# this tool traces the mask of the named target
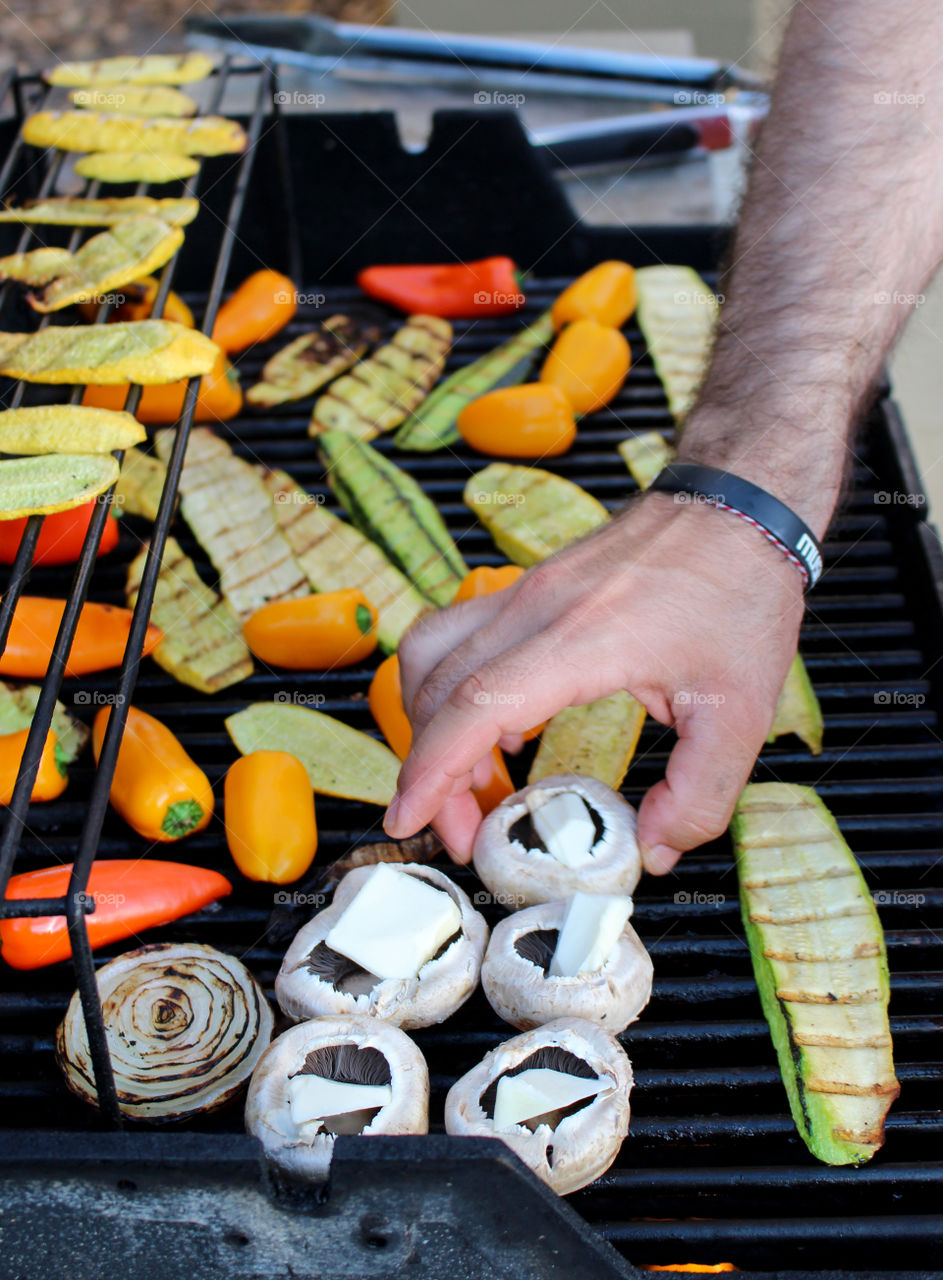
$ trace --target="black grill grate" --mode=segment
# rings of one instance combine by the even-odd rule
[[[937,717],[939,692],[931,680],[939,603],[922,553],[918,511],[873,497],[903,485],[894,408],[883,403],[874,410],[849,495],[826,543],[827,574],[813,596],[801,644],[826,717],[826,748],[815,760],[793,739],[764,750],[756,776],[813,784],[829,803],[883,903],[892,975],[892,1024],[902,1096],[889,1115],[887,1148],[863,1171],[829,1170],[813,1161],[793,1131],[740,928],[730,848],[724,840],[684,858],[676,877],[642,881],[633,922],[655,959],[653,1003],[623,1038],[636,1070],[632,1131],[615,1168],[571,1203],[634,1263],[731,1260],[742,1267],[827,1266],[880,1269],[934,1266],[942,1240],[939,1087],[943,1042],[939,995],[943,980],[943,750]],[[0,969],[0,1125],[15,1145],[63,1131],[92,1136],[106,1121],[67,1093],[52,1058],[54,1031],[74,986],[74,974],[65,965],[27,975]],[[168,723],[211,777],[221,809],[222,779],[235,754],[222,728],[223,717],[251,700],[317,693],[323,709],[372,732],[365,696],[372,667],[286,678],[265,672],[211,699],[194,695],[146,662],[135,684],[134,703]],[[552,466],[615,507],[632,488],[614,445],[633,429],[671,428],[663,396],[638,332],[628,331],[637,363],[616,403],[584,424],[574,450]],[[274,891],[235,879],[233,898],[144,939],[197,939],[243,957],[270,994],[281,955],[263,937]],[[95,852],[94,773],[85,757],[60,801],[30,809],[14,870],[74,859],[86,824],[85,851]],[[333,506],[307,427],[307,411],[287,406],[217,428],[243,456],[285,469]],[[450,1083],[509,1033],[478,993],[447,1025],[415,1034],[430,1064],[434,1130]],[[462,484],[483,460],[459,447],[436,455],[397,457],[437,500],[470,565],[498,562],[489,538],[461,503]],[[375,835],[381,814],[375,808],[318,797],[322,862]],[[122,604],[123,569],[150,527],[128,518],[118,551],[90,568],[92,598]],[[240,361],[247,386],[273,349],[311,322],[357,301],[349,286],[316,286],[324,302],[303,309],[286,334]],[[634,803],[663,772],[672,735],[649,721],[625,789]],[[522,321],[517,319],[458,324],[452,367],[485,351]],[[186,840],[179,857],[233,875],[218,815],[208,829]],[[62,698],[85,721],[116,682],[108,675],[63,683]],[[104,858],[144,853],[143,843],[109,810],[104,813],[98,851]],[[239,1107],[188,1125],[198,1133],[242,1132]],[[52,596],[70,591],[68,572],[39,568],[29,588]],[[565,281],[543,277],[530,287],[525,320],[547,304]],[[179,520],[173,530],[209,582],[214,573]],[[227,251],[224,237],[209,307],[211,313],[223,286]],[[132,945],[126,943],[89,956],[89,970]],[[471,871],[455,869],[455,878],[473,895],[479,887]],[[235,216],[248,164],[234,174]],[[512,764],[515,780],[524,781],[529,756]],[[208,299],[189,297],[199,316]]]

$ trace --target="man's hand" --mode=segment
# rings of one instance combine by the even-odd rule
[[[664,779],[647,794],[641,808],[639,834],[648,871],[666,873],[684,851],[722,833],[771,725],[776,700],[795,650],[802,609],[802,580],[797,570],[756,531],[731,514],[662,494],[648,494],[606,527],[532,570],[511,588],[430,617],[408,632],[400,649],[404,702],[414,724],[414,747],[400,774],[399,792],[385,823],[390,836],[405,837],[431,821],[456,861],[468,861],[481,814],[470,788],[475,768],[498,742],[513,747],[521,733],[567,706],[582,704],[625,688],[660,722],[675,727],[678,737]]]

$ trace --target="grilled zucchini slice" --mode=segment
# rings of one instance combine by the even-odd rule
[[[338,379],[315,403],[308,433],[317,437],[327,431],[343,432],[363,440],[369,440],[399,425],[424,399],[441,374],[452,339],[452,328],[448,322],[433,316],[415,315],[397,330],[390,342],[379,347],[369,358],[355,365],[351,374]]]
[[[161,460],[132,447],[125,454],[114,496],[115,513],[140,516],[152,521],[156,519],[163,489],[166,479],[166,467]]]
[[[529,784],[551,775],[572,773],[597,778],[615,790],[621,786],[635,752],[647,712],[638,701],[625,691],[618,692],[582,706],[566,708],[553,717],[544,728],[527,780]]]
[[[400,765],[398,757],[384,744],[322,712],[289,703],[254,703],[226,719],[226,729],[241,754],[277,748],[295,756],[306,767],[313,790],[324,794],[388,806],[395,791]]]
[[[883,933],[874,903],[857,863],[827,807],[812,789],[779,782],[747,785],[730,824],[740,884],[741,908],[763,1010],[767,1018],[796,1127],[812,1154],[828,1164],[859,1164],[870,1159],[883,1143],[885,1116],[900,1090],[895,1074],[888,1016],[889,978]]]
[[[387,558],[381,549],[351,525],[327,511],[282,471],[262,471],[262,479],[273,501],[276,521],[287,541],[298,564],[313,589],[318,592],[359,588],[378,614],[377,631],[380,646],[388,652],[395,650],[405,631],[432,607],[413,585]]]
[[[195,428],[190,435],[179,487],[182,514],[220,576],[220,590],[242,621],[265,604],[311,594],[309,586],[276,522],[270,496],[252,464],[234,455],[228,445],[207,428]],[[176,434],[172,429],[158,432],[154,440],[158,454],[165,463],[172,450]]]
[[[143,385],[158,385],[208,373],[220,355],[220,349],[206,335],[172,321],[154,319],[105,325],[51,326],[32,334],[0,332],[0,374],[29,382],[53,384],[122,384],[129,381]]]
[[[649,431],[628,437],[617,446],[621,457],[641,490],[647,489],[659,473],[675,456],[676,450],[664,438],[659,431]]]
[[[43,225],[109,226],[140,215],[151,215],[172,226],[186,226],[194,220],[199,210],[199,201],[191,197],[172,198],[132,197],[121,198],[52,197],[0,210],[0,223],[15,223]]]
[[[430,601],[444,608],[451,602],[468,570],[437,509],[415,480],[366,442],[341,431],[329,431],[320,436],[320,446],[332,488],[353,522],[367,537],[372,538]]]
[[[76,86],[130,84],[176,85],[203,79],[212,73],[215,64],[205,53],[194,52],[179,55],[149,54],[141,57],[119,56],[88,61],[74,61],[62,62],[44,73],[44,78],[48,84],[67,87]]]
[[[139,153],[164,152],[189,156],[210,156],[244,151],[247,141],[245,131],[237,122],[218,116],[197,117],[191,120],[168,117],[145,118],[79,110],[75,111],[40,111],[27,118],[22,129],[23,140],[33,146],[83,152],[132,152]]]
[[[606,522],[609,516],[604,506],[579,486],[564,478],[538,468],[494,462],[471,477],[464,489],[464,500],[486,528],[501,551],[516,564],[530,567]]]
[[[146,439],[146,431],[130,413],[75,405],[52,405],[18,408],[0,412],[0,452],[21,455],[64,454],[107,454],[115,450],[123,450]]]
[[[780,737],[793,733],[806,744],[812,755],[820,754],[823,746],[824,722],[822,711],[801,655],[797,654],[793,660],[777,703],[773,722],[767,742],[771,743]]]
[[[79,506],[108,489],[118,479],[119,463],[109,454],[55,454],[0,461],[0,519],[8,520],[36,514],[50,514]]]
[[[162,183],[189,178],[199,171],[199,161],[189,156],[156,150],[147,152],[96,152],[83,156],[75,162],[74,170],[79,177],[106,183]]]
[[[248,677],[253,671],[252,656],[243,638],[241,622],[229,604],[202,581],[190,557],[186,556],[174,538],[168,538],[165,545],[150,620],[163,630],[163,638],[151,655],[160,666],[181,683],[208,694],[213,694]],[[149,545],[145,544],[129,566],[125,590],[128,606],[133,608],[136,603]]]
[[[545,312],[532,324],[496,348],[456,371],[436,388],[407,419],[394,438],[399,449],[426,452],[436,450],[459,441],[460,435],[456,424],[459,412],[470,402],[487,392],[500,386],[510,386],[529,380],[539,355],[550,341],[554,332],[550,312]]]
[[[295,339],[272,357],[263,367],[261,381],[246,392],[246,401],[256,407],[270,407],[307,397],[355,364],[366,351],[376,331],[362,327],[355,321],[343,315],[336,315],[327,319],[318,328]]]
[[[706,284],[692,267],[657,265],[638,269],[635,274],[638,295],[636,315],[657,373],[664,387],[670,411],[677,423],[682,423],[694,402],[709,359],[719,306],[716,299]]]
[[[76,88],[68,96],[75,107],[92,110],[115,111],[125,114],[146,117],[162,116],[167,117],[186,117],[194,115],[197,110],[197,103],[188,95],[170,86],[139,86],[126,84]]]

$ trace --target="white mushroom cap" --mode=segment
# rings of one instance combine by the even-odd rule
[[[502,1019],[524,1031],[562,1017],[588,1019],[616,1035],[634,1022],[651,997],[653,971],[651,957],[628,921],[603,967],[571,977],[549,975],[547,971],[556,940],[533,936],[561,929],[568,904],[562,901],[530,907],[502,920],[493,930],[481,971],[481,981],[489,1003]]]
[[[275,1039],[263,1054],[251,1078],[244,1115],[247,1131],[261,1142],[266,1158],[291,1177],[326,1181],[335,1134],[322,1132],[312,1137],[303,1135],[292,1119],[289,1100],[289,1078],[301,1072],[310,1053],[350,1045],[357,1051],[372,1050],[381,1054],[388,1064],[392,1097],[360,1131],[364,1134],[424,1134],[428,1132],[429,1076],[424,1057],[414,1043],[402,1031],[372,1017],[343,1016],[319,1018],[299,1024]]]
[[[276,999],[287,1016],[299,1020],[338,1014],[373,1016],[408,1030],[443,1022],[470,997],[477,984],[488,935],[487,925],[463,891],[438,869],[422,864],[398,864],[395,870],[418,878],[448,894],[461,911],[461,935],[439,955],[425,962],[415,978],[379,980],[350,964],[337,964],[335,975],[330,972],[331,959],[338,954],[323,946],[312,969],[312,952],[320,945],[375,868],[368,866],[352,869],[339,884],[331,903],[298,932],[288,950],[275,982]]]
[[[500,1138],[545,1182],[560,1195],[573,1192],[595,1180],[613,1163],[628,1132],[630,1115],[629,1096],[633,1082],[630,1060],[614,1037],[595,1024],[582,1019],[569,1018],[556,1020],[502,1043],[452,1086],[445,1103],[445,1123],[448,1134]],[[555,1127],[541,1122],[533,1132],[523,1123],[498,1132],[489,1113],[493,1108],[493,1095],[487,1111],[481,1100],[505,1073],[526,1064],[564,1070],[575,1065],[567,1055],[572,1056],[607,1084],[583,1106],[558,1121]]]
[[[502,801],[482,822],[475,840],[473,854],[475,870],[488,889],[502,902],[522,907],[569,898],[577,891],[593,894],[632,894],[641,876],[641,860],[636,837],[636,812],[621,795],[597,779],[573,774],[548,776],[524,788]],[[536,800],[564,793],[576,793],[603,824],[603,830],[593,847],[592,858],[577,867],[568,867],[544,850],[534,834],[532,845],[521,842],[532,837],[530,814]]]

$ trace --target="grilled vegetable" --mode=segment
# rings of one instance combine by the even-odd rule
[[[337,431],[368,440],[399,425],[422,401],[442,373],[452,337],[452,328],[447,322],[428,315],[414,316],[395,333],[391,341],[377,348],[369,358],[355,365],[351,374],[338,379],[315,403],[308,434],[317,435],[327,431]]]
[[[125,454],[118,482],[114,492],[114,503],[118,513],[141,516],[152,521],[156,519],[161,495],[166,478],[166,468],[161,460],[132,447]]]
[[[558,330],[569,323],[589,318],[603,325],[620,328],[636,308],[636,272],[627,263],[612,260],[601,263],[579,277],[561,293],[552,306],[553,325]]]
[[[148,276],[121,287],[126,299],[108,316],[108,322],[137,321],[151,318],[154,302],[161,282],[154,276]],[[190,328],[195,327],[193,313],[175,291],[169,291],[164,302],[161,318],[174,321]],[[91,323],[96,319],[95,313],[86,317]]]
[[[17,602],[6,645],[0,657],[0,675],[29,678],[45,677],[65,606],[65,600],[22,595]],[[124,655],[131,623],[131,611],[113,606],[87,602],[82,607],[64,674],[73,677],[100,671],[119,665]],[[142,656],[150,655],[162,637],[159,627],[148,625]]]
[[[297,288],[287,276],[273,270],[263,269],[247,277],[219,309],[212,332],[213,339],[224,351],[231,354],[271,338],[289,323],[297,311]]]
[[[126,822],[145,839],[160,842],[171,842],[204,828],[212,816],[214,804],[212,789],[206,775],[193,761],[173,733],[157,719],[134,707],[129,707],[109,796],[111,804]],[[97,764],[112,707],[104,707],[95,716],[92,735],[93,751]]]
[[[469,403],[458,415],[458,427],[463,440],[482,453],[517,458],[540,458],[562,454],[571,447],[576,437],[576,423],[569,399],[558,387],[541,383],[529,383],[491,391]]]
[[[99,87],[84,87],[73,90],[68,96],[73,105],[80,108],[105,111],[117,111],[127,115],[147,117],[161,116],[170,117],[185,117],[195,115],[198,105],[190,96],[170,86],[154,86],[111,85]]]
[[[435,388],[397,432],[393,442],[399,449],[426,452],[433,451],[460,440],[457,424],[458,413],[471,401],[495,388],[514,385],[526,381],[532,374],[538,354],[554,334],[549,312],[541,315],[533,323],[493,350],[453,373]]]
[[[667,397],[669,408],[676,422],[681,423],[693,404],[709,357],[718,308],[716,299],[700,276],[692,268],[660,265],[640,269],[636,274],[638,293],[638,322]]]
[[[121,1111],[126,1117],[151,1121],[180,1120],[215,1110],[239,1096],[271,1038],[274,1017],[263,992],[243,963],[208,946],[189,942],[155,944],[125,953],[102,966],[95,976],[102,1006],[106,1039]],[[80,995],[76,990],[56,1035],[56,1057],[69,1089],[94,1106],[98,1100]]]
[[[660,472],[675,456],[676,451],[658,431],[649,431],[627,438],[618,445],[618,450],[633,477],[641,490],[646,489]]]
[[[79,558],[97,504],[94,499],[77,507],[46,516],[38,536],[32,562],[34,566],[72,564]],[[27,526],[28,516],[17,519],[0,521],[0,564],[13,564]],[[115,549],[119,539],[118,523],[113,513],[108,512],[96,554],[101,556]]]
[[[824,722],[821,708],[801,656],[797,654],[791,665],[776,705],[774,720],[767,741],[771,742],[792,732],[805,743],[813,755],[819,755],[822,749]]]
[[[65,790],[68,780],[65,762],[61,757],[55,733],[51,728],[47,734],[30,797],[30,802],[53,800]],[[24,728],[17,731],[0,736],[0,807],[10,804],[30,729]]]
[[[155,662],[180,682],[207,694],[213,694],[248,677],[253,672],[253,663],[242,633],[240,621],[229,604],[202,581],[193,563],[173,538],[167,538],[150,618],[163,631],[163,637],[152,653]],[[135,606],[148,551],[146,543],[129,566],[125,591],[129,607]]]
[[[212,73],[215,64],[205,53],[191,52],[179,55],[151,54],[140,57],[120,56],[88,61],[61,62],[43,74],[48,84],[68,87],[77,86],[128,84],[176,85],[203,79]]]
[[[601,503],[572,482],[540,469],[494,463],[470,478],[465,487],[464,500],[486,527],[500,550],[518,565],[529,567],[606,522],[608,515]]]
[[[788,784],[749,784],[741,796],[731,826],[740,884],[741,908],[761,1001],[770,1029],[796,1127],[814,1156],[830,1164],[857,1164],[869,1160],[883,1143],[885,1116],[900,1090],[894,1071],[888,1016],[889,980],[884,938],[874,903],[863,876],[832,815],[812,789]]]
[[[313,791],[304,765],[294,755],[278,750],[259,750],[243,756],[228,769],[225,784],[225,822],[228,847],[239,871],[250,880],[281,884],[293,883],[308,870],[315,856],[318,842]]]
[[[56,454],[0,461],[0,521],[38,514],[57,512],[82,505],[93,497],[109,488],[118,479],[119,463],[109,454]]]
[[[52,280],[72,263],[74,255],[66,248],[44,246],[39,248],[9,255],[0,259],[0,279],[13,280],[32,287],[43,285]]]
[[[244,151],[247,139],[244,130],[237,122],[217,116],[199,117],[189,120],[166,117],[145,118],[81,111],[40,111],[28,117],[22,128],[23,141],[33,146],[83,152],[166,153],[189,156],[210,156]]]
[[[13,409],[0,412],[0,452],[11,454],[106,454],[116,450],[124,450],[146,439],[146,434],[131,414],[121,411],[91,409],[73,405],[51,405]]]
[[[387,806],[394,795],[400,762],[386,746],[324,713],[289,703],[254,703],[226,719],[226,728],[237,748],[243,755],[259,750],[281,749],[297,757],[305,767],[315,792]]]
[[[439,264],[386,265],[369,267],[358,273],[357,284],[369,296],[390,304],[409,314],[425,314],[447,318],[473,318],[506,314],[519,308],[525,301],[520,285],[517,268],[513,260],[505,256],[495,256],[477,261]]]
[[[242,407],[242,393],[238,375],[224,354],[220,352],[210,372],[201,379],[193,418],[195,422],[225,422],[238,415]],[[182,415],[188,382],[185,378],[162,385],[144,388],[135,411],[138,421],[151,425],[164,425],[176,423]],[[124,404],[129,388],[129,384],[105,386],[93,384],[85,386],[81,404],[103,408],[114,408]]]
[[[219,355],[219,349],[203,334],[166,320],[147,320],[134,323],[97,326],[51,326],[36,333],[0,333],[0,374],[30,382],[55,384],[96,382],[106,384],[133,382],[147,386],[209,373]]]
[[[403,634],[416,619],[430,610],[431,605],[386,557],[381,549],[352,526],[326,510],[282,471],[263,472],[263,481],[273,501],[276,522],[286,539],[298,565],[316,593],[358,588],[377,612],[377,633],[380,646],[386,650],[394,650]]]
[[[166,924],[197,911],[231,892],[231,884],[217,872],[173,862],[139,858],[95,861],[88,879],[86,893],[95,899],[96,910],[85,918],[93,950],[135,935],[144,929]],[[41,968],[71,957],[71,948],[65,916],[5,919],[0,922],[0,953],[7,964],[20,971]],[[63,897],[68,892],[72,863],[11,876],[5,896],[9,900]]]
[[[31,306],[39,312],[48,313],[72,304],[98,298],[164,265],[182,244],[184,233],[180,227],[174,227],[151,215],[141,215],[113,225],[89,239],[54,276],[39,295],[27,295]]]
[[[353,438],[346,433],[332,431],[320,436],[320,446],[332,487],[354,523],[367,536],[372,538],[430,600],[441,606],[449,605],[467,572],[467,568],[435,505],[425,494],[415,480],[364,441]]]
[[[520,578],[524,571],[521,566],[513,565],[484,566],[471,570],[462,583],[453,600],[455,603],[492,594],[513,585]]]
[[[51,197],[0,209],[0,223],[13,223],[82,226],[112,225],[138,215],[152,215],[173,226],[185,226],[193,221],[199,210],[199,201],[193,197],[171,198],[157,198],[145,196],[117,198]]]
[[[220,575],[220,591],[243,621],[264,604],[308,594],[308,586],[285,539],[277,527],[269,495],[252,465],[234,455],[228,445],[204,427],[192,431],[180,480],[182,514]],[[164,430],[155,437],[157,451],[164,460],[170,456],[176,434]]]
[[[646,715],[644,707],[624,690],[582,706],[566,708],[552,717],[541,733],[540,742],[528,775],[528,784],[556,774],[575,774],[596,778],[616,790],[621,786],[636,749]]]
[[[400,760],[404,760],[409,753],[412,739],[412,727],[403,705],[399,660],[397,654],[392,654],[379,665],[371,681],[368,692],[368,702],[372,716],[388,744]]]
[[[377,643],[376,625],[377,613],[360,590],[351,588],[265,605],[246,620],[243,629],[245,639],[254,655],[267,664],[301,670],[309,669],[322,670],[341,668],[359,663],[374,651]]]
[[[0,734],[14,733],[31,725],[41,688],[36,685],[12,685],[0,680]],[[88,739],[89,731],[85,725],[71,716],[60,701],[56,701],[50,726],[56,736],[60,759],[68,766],[79,755]]]
[[[619,329],[602,324],[591,318],[577,319],[566,326],[557,338],[541,369],[539,381],[557,388],[565,394],[575,415],[591,414],[609,403],[621,389],[631,366],[630,346]]]
[[[91,180],[107,183],[162,183],[189,178],[199,172],[199,162],[192,157],[168,151],[123,151],[119,152],[96,152],[83,156],[74,163],[74,171],[78,176]]]
[[[249,389],[246,396],[248,403],[256,407],[270,407],[309,396],[332,379],[352,366],[365,352],[375,332],[342,315],[334,315],[316,329],[301,335],[267,361],[263,368],[261,381]]]

